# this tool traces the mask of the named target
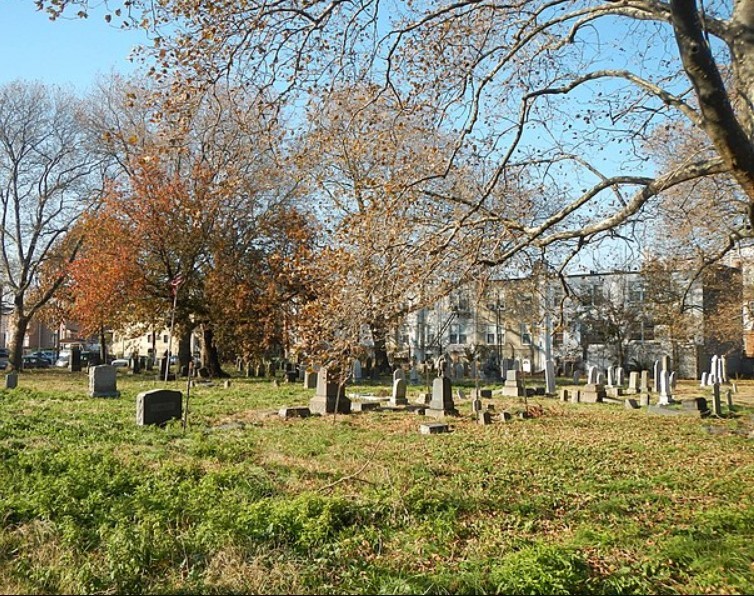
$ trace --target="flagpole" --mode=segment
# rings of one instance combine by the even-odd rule
[[[172,340],[174,327],[175,315],[177,304],[177,298],[178,290],[180,286],[176,285],[174,288],[174,297],[171,316],[171,321],[169,333],[168,346],[168,356],[166,365],[165,370],[165,377],[164,381],[168,382],[169,371],[171,364],[171,354]]]

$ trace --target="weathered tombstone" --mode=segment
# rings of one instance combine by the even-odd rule
[[[522,374],[520,371],[514,369],[512,370],[508,370],[506,374],[506,380],[501,391],[502,395],[510,397],[522,397],[526,395]]]
[[[640,377],[640,393],[646,393],[650,391],[649,382],[649,371],[642,369]]]
[[[663,355],[660,360],[660,369],[663,370],[670,372],[671,368],[670,356],[668,355]]]
[[[72,347],[70,350],[69,361],[69,372],[81,372],[81,352],[80,348],[76,347]]]
[[[304,377],[304,388],[309,389],[316,389],[318,384],[318,373],[306,370]]]
[[[298,379],[298,374],[296,370],[286,370],[285,374],[287,383],[296,383]]]
[[[616,384],[621,387],[625,384],[625,372],[623,368],[624,367],[618,367],[617,366],[615,376],[616,374]]]
[[[359,382],[362,378],[362,368],[360,360],[357,359],[353,361],[353,365],[352,374],[354,382]]]
[[[602,372],[598,372],[596,376],[596,380],[595,384],[604,386],[605,382],[604,375]]]
[[[640,407],[639,403],[636,399],[632,398],[628,398],[624,400],[624,405],[625,409],[640,409]]]
[[[717,382],[713,386],[713,393],[712,398],[711,411],[712,415],[719,417],[722,415],[721,401],[720,394],[720,386]]]
[[[581,378],[581,370],[575,370],[573,374],[573,384],[577,384],[580,382]]]
[[[492,422],[492,414],[488,411],[476,411],[477,420],[480,425],[490,425]]]
[[[650,397],[648,393],[641,393],[639,399],[640,406],[644,407],[648,407],[650,404]]]
[[[229,389],[231,386],[231,380],[225,380],[224,383],[224,387],[225,389]]]
[[[719,377],[721,383],[728,383],[727,368],[727,361],[725,355],[720,355],[718,362],[719,370],[719,374],[718,379]]]
[[[393,383],[392,395],[389,404],[392,406],[399,406],[408,404],[408,400],[406,397],[406,381],[401,379],[396,379]]]
[[[560,401],[565,402],[569,401],[569,391],[566,389],[561,389],[560,392]]]
[[[455,416],[459,414],[455,408],[452,396],[452,386],[450,380],[446,377],[436,377],[433,382],[432,397],[424,415],[436,418],[443,418],[447,416]]]
[[[607,386],[609,387],[613,387],[616,385],[615,374],[615,367],[612,366],[608,366],[607,371]]]
[[[599,403],[603,401],[606,396],[605,386],[600,383],[596,383],[594,384],[587,384],[580,390],[579,401],[582,403]],[[601,377],[601,373],[598,377]]]
[[[639,393],[639,378],[640,376],[638,371],[633,371],[629,373],[628,392],[632,394]]]
[[[718,360],[718,356],[714,354],[711,358],[710,367],[710,377],[708,377],[708,381],[712,381],[712,385],[716,382],[719,383],[722,381],[718,375],[719,371]]]
[[[295,406],[297,407],[284,407],[279,410],[278,414],[280,418],[287,419],[296,417],[299,418],[304,418],[309,417],[311,413],[308,407]]]
[[[375,411],[381,408],[380,404],[376,402],[352,401],[351,404],[351,413],[362,412]]]
[[[120,393],[117,389],[117,369],[109,365],[100,365],[89,368],[89,397],[119,397]]]
[[[12,371],[5,375],[5,389],[15,389],[18,384],[18,374],[16,371]]]
[[[731,389],[728,389],[726,392],[728,411],[731,412],[735,409],[732,396],[733,393]]]
[[[412,366],[410,370],[409,376],[411,384],[417,384],[421,381],[420,380],[419,374],[416,367]]]
[[[136,419],[138,425],[163,425],[169,421],[175,419],[180,420],[182,417],[182,392],[164,389],[155,389],[138,394],[136,400]]]
[[[472,399],[472,414],[475,415],[480,412],[482,411],[482,403],[481,399],[477,399],[476,397]]]
[[[670,376],[667,369],[663,369],[659,371],[660,377],[660,388],[658,405],[663,406],[672,404],[672,388],[670,382]]]
[[[402,368],[399,368],[394,371],[393,376],[393,381],[400,379],[405,381],[405,374]]]
[[[708,377],[708,373],[707,372],[703,372],[701,376],[700,388],[701,387],[705,387],[707,384]]]
[[[447,424],[439,423],[432,423],[428,424],[420,424],[419,430],[421,434],[434,434],[445,433],[449,431],[449,427]]]
[[[597,382],[597,375],[598,371],[596,366],[592,365],[593,366],[589,366],[588,370],[587,379],[587,384],[596,384]]]
[[[709,413],[708,409],[707,400],[701,396],[697,398],[688,399],[682,401],[682,406],[684,411],[691,413],[697,412],[701,415],[706,415]]]
[[[545,385],[546,383],[545,391],[547,395],[554,395],[556,390],[554,363],[551,359],[546,361],[545,368]]]
[[[141,368],[141,364],[139,358],[137,354],[133,354],[129,360],[129,369],[131,373],[136,374],[140,372]]]
[[[653,391],[659,394],[660,388],[660,379],[661,363],[659,360],[655,360],[653,367]]]
[[[574,391],[573,391],[570,398],[570,402],[573,403],[580,403],[580,390],[576,390]]]
[[[669,384],[672,390],[676,388],[676,371],[672,371],[669,375]]]
[[[323,414],[339,413],[346,414],[350,413],[351,409],[351,401],[345,396],[345,388],[332,378],[327,369],[328,368],[322,367],[317,376],[317,383],[316,394],[310,401],[309,407],[311,411]]]

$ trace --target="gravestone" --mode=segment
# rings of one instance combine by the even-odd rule
[[[432,398],[425,411],[425,415],[436,418],[443,418],[449,416],[455,416],[459,414],[455,408],[452,396],[452,386],[450,380],[446,377],[436,377],[433,382]]]
[[[416,368],[417,367],[412,367],[410,370],[409,376],[411,384],[417,384],[421,381],[420,380],[419,374]]]
[[[82,367],[81,366],[81,352],[80,348],[76,347],[72,347],[70,350],[69,361],[69,372],[80,372]]]
[[[285,407],[281,408],[278,412],[279,417],[284,419],[295,418],[304,418],[309,417],[311,413],[308,407],[295,406],[293,407]]]
[[[570,400],[571,403],[580,403],[580,390],[576,390],[571,393]]]
[[[292,384],[292,383],[296,383],[298,379],[298,372],[295,370],[286,370],[285,374],[286,378],[286,382]]]
[[[475,414],[477,415],[477,420],[480,425],[490,425],[492,422],[492,414],[488,411],[479,411]]]
[[[312,411],[323,415],[338,412],[338,413],[347,414],[351,412],[351,401],[345,396],[345,387],[340,385],[332,378],[326,367],[322,367],[317,374],[317,383],[316,394],[310,401],[309,409]]]
[[[352,373],[354,382],[359,382],[362,378],[362,368],[360,360],[356,359],[353,363],[353,368]]]
[[[576,370],[573,374],[573,384],[577,384],[580,382],[581,378],[581,374],[582,374],[580,370]]]
[[[714,354],[711,358],[710,367],[710,373],[708,377],[708,383],[713,386],[715,382],[720,383],[721,381],[718,375],[719,370],[718,363],[718,356]]]
[[[156,389],[137,394],[136,402],[136,419],[138,425],[163,425],[169,421],[175,419],[180,420],[182,417],[182,392],[164,389]]]
[[[405,380],[397,379],[393,383],[392,395],[389,404],[392,406],[399,406],[408,404],[408,400],[406,397],[406,384]]]
[[[607,371],[607,386],[609,387],[613,387],[616,385],[615,374],[615,367],[612,366],[608,366]]]
[[[628,389],[628,393],[632,394],[639,393],[640,381],[640,375],[638,371],[632,371],[629,375]]]
[[[5,389],[15,389],[18,384],[18,374],[16,371],[12,371],[5,376]]]
[[[304,388],[309,389],[316,389],[318,382],[318,373],[310,371],[305,371],[304,378]]]
[[[728,389],[726,392],[728,411],[731,412],[735,409],[734,402],[733,404],[732,394],[733,394],[732,390]]]
[[[658,405],[662,406],[669,405],[674,401],[672,398],[672,390],[669,373],[667,369],[663,369],[659,371],[660,377],[660,388]]]
[[[419,430],[421,434],[436,434],[449,432],[449,427],[447,424],[439,423],[431,423],[429,424],[420,424]]]
[[[701,378],[700,387],[705,387],[707,384],[708,377],[708,373],[706,372],[702,372]]]
[[[229,389],[231,386],[231,380],[225,380],[224,383],[224,387],[225,389]]]
[[[650,397],[648,393],[641,393],[639,397],[639,402],[642,407],[648,407],[650,404]]]
[[[138,355],[134,353],[129,360],[129,368],[130,372],[134,374],[138,374],[141,370],[141,362]]]
[[[653,371],[653,391],[659,394],[660,388],[660,373],[662,369],[661,366],[661,362],[658,360],[654,362]]]
[[[640,407],[639,403],[636,399],[632,398],[628,398],[624,400],[624,405],[625,409],[640,409]]]
[[[682,406],[684,411],[691,412],[697,412],[701,415],[705,415],[709,414],[708,406],[706,398],[701,397],[689,399],[682,401]]]
[[[100,365],[89,368],[89,397],[119,397],[120,393],[117,389],[117,369],[109,365]]]
[[[502,389],[500,393],[504,396],[513,397],[521,397],[525,396],[525,390],[523,382],[523,377],[521,371],[515,370],[509,370],[506,374],[506,380]]]
[[[670,372],[671,368],[670,356],[668,355],[663,355],[660,360],[660,370],[664,370]]]
[[[545,385],[546,383],[545,391],[547,395],[554,395],[556,390],[554,363],[551,359],[546,361],[545,368]]]
[[[711,411],[712,415],[719,417],[722,415],[721,401],[720,394],[720,386],[717,382],[713,386],[713,391],[711,407]]]
[[[676,371],[672,371],[669,375],[669,384],[672,390],[676,388]]]
[[[621,387],[625,384],[625,372],[623,368],[624,367],[618,367],[617,366],[615,376],[616,374],[616,384]]]
[[[402,368],[399,368],[394,371],[393,376],[393,381],[400,379],[405,381],[405,374]]]
[[[640,384],[639,389],[641,393],[648,393],[650,389],[649,382],[649,372],[646,370],[642,370],[640,377]]]
[[[719,378],[721,383],[728,383],[727,368],[727,361],[725,355],[721,355],[718,360],[719,372],[718,378]]]
[[[465,368],[464,364],[459,362],[460,363],[456,363],[454,368],[455,370],[455,378],[458,379],[463,379],[465,376]]]
[[[579,400],[582,403],[597,403],[602,402],[607,395],[604,387],[605,386],[599,383],[588,384],[581,389]]]
[[[587,379],[587,384],[596,384],[597,382],[597,376],[598,372],[596,366],[592,365],[593,366],[589,366],[588,370]]]
[[[560,392],[560,401],[565,402],[569,401],[569,391],[566,389],[561,389]]]
[[[604,375],[602,372],[598,372],[596,376],[596,380],[595,384],[600,385],[604,385],[605,383]]]

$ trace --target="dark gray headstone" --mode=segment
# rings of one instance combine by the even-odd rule
[[[136,416],[138,425],[162,425],[171,420],[175,419],[180,420],[182,416],[182,392],[164,389],[155,389],[138,394],[136,400]]]
[[[452,386],[450,380],[446,377],[436,377],[433,382],[433,386],[432,397],[427,409],[425,415],[437,418],[442,418],[446,416],[454,416],[458,414],[455,408],[452,396]]]
[[[15,370],[5,375],[5,389],[16,389],[18,382],[18,374]]]
[[[391,406],[408,405],[408,400],[406,396],[406,381],[402,379],[396,379],[393,383],[393,387],[392,394],[391,398],[389,402]]]
[[[80,372],[82,368],[81,365],[81,350],[77,347],[72,347],[70,351],[69,362],[69,371],[74,372]]]

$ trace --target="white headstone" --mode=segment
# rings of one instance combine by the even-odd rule
[[[702,372],[701,378],[700,387],[705,387],[707,384],[708,377],[708,373],[706,372]]]
[[[587,380],[587,384],[596,384],[597,382],[597,367],[595,366],[589,366],[588,371]]]
[[[670,380],[670,376],[667,370],[660,370],[660,385],[659,398],[658,405],[669,405],[672,400],[672,390]]]
[[[656,393],[660,391],[660,380],[662,368],[661,367],[661,363],[659,360],[655,360],[653,368],[653,389]]]
[[[616,382],[615,381],[615,368],[612,366],[608,366],[607,371],[607,384],[610,388],[611,387],[615,386]]]
[[[616,383],[617,385],[622,387],[625,383],[625,372],[623,368],[624,367],[617,367],[616,370]]]

